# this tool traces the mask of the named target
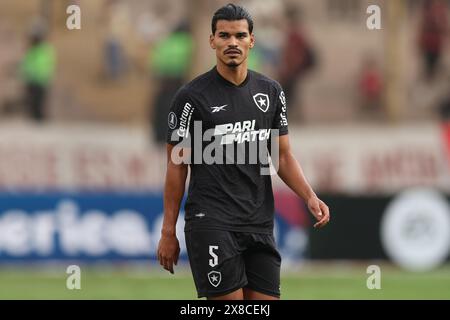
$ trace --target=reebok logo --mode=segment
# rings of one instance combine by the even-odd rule
[[[216,113],[222,111],[226,111],[226,109],[224,109],[228,106],[226,103],[225,105],[219,106],[211,107],[212,111],[212,113]]]

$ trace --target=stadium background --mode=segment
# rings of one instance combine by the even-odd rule
[[[207,43],[213,11],[228,1],[208,0],[133,0],[127,1],[1,0],[0,7],[0,299],[195,299],[195,290],[185,256],[182,215],[178,223],[182,258],[174,276],[162,271],[155,259],[162,214],[162,191],[165,169],[165,152],[160,136],[166,125],[167,107],[176,87],[214,66],[214,53]],[[289,88],[288,100],[291,142],[311,184],[332,209],[332,223],[323,230],[314,230],[304,204],[275,177],[276,219],[275,235],[283,258],[282,292],[285,299],[450,299],[450,268],[447,261],[450,245],[450,117],[449,1],[407,1],[324,0],[314,1],[239,1],[254,15],[257,46],[251,56],[250,67],[276,79]],[[36,75],[50,78],[38,84],[48,97],[42,102],[43,116],[28,112],[29,91],[24,91]],[[46,35],[47,51],[24,67],[30,35]],[[67,7],[73,3],[81,6],[82,30],[66,29]],[[67,267],[75,264],[81,267],[81,290],[66,289]],[[375,4],[381,8],[381,30],[368,30],[366,7]],[[369,290],[367,284],[369,265],[381,267],[381,290]]]

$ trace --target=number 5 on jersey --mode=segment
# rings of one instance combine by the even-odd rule
[[[218,265],[218,257],[216,253],[214,253],[214,250],[218,250],[219,247],[217,246],[210,245],[209,248],[209,253],[212,258],[213,259],[209,259],[209,265],[212,267],[214,267]]]

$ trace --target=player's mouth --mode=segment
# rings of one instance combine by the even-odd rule
[[[225,51],[225,55],[233,56],[240,55],[241,53],[241,51],[237,49],[229,49]]]

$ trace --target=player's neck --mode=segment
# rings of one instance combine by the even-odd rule
[[[248,72],[247,65],[244,63],[236,67],[230,67],[226,65],[219,63],[217,65],[217,70],[218,72],[223,78],[237,86],[241,85],[246,79],[247,77]]]

